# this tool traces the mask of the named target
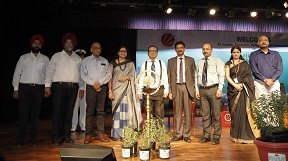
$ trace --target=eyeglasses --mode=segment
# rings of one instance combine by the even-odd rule
[[[159,52],[156,50],[148,50],[148,52],[152,53],[153,52]]]
[[[121,50],[118,52],[122,53],[126,53],[128,51],[124,50]]]
[[[103,48],[99,47],[94,47],[93,49],[97,50],[101,50]]]

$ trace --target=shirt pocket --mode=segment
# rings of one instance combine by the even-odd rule
[[[216,73],[217,71],[217,67],[216,63],[212,62],[208,62],[208,66],[207,71],[209,73]]]

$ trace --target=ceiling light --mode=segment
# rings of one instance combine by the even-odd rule
[[[275,12],[273,10],[269,9],[265,12],[266,18],[270,18],[273,17]]]
[[[286,2],[284,2],[284,7],[287,8],[288,7],[288,3]]]
[[[213,7],[211,10],[210,8],[209,14],[211,15],[215,15],[216,11]]]
[[[197,11],[193,9],[189,9],[188,12],[189,17],[190,16],[194,16],[196,12]]]
[[[288,11],[285,15],[288,19]]]
[[[256,17],[257,16],[257,12],[255,11],[251,11],[250,13],[251,17]]]
[[[234,17],[235,15],[235,11],[231,10],[232,11],[229,11],[227,16],[230,17]]]
[[[173,9],[170,7],[166,7],[168,8],[164,11],[168,14],[170,14],[171,13]]]

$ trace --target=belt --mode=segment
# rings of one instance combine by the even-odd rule
[[[218,87],[218,84],[213,84],[215,85],[207,86],[199,86],[199,89],[208,89],[216,87]]]
[[[30,83],[20,83],[21,86],[44,86],[44,84],[40,84]]]
[[[178,85],[186,85],[186,83],[175,83]]]
[[[52,82],[55,84],[60,84],[73,86],[74,85],[78,85],[78,83],[70,82]]]

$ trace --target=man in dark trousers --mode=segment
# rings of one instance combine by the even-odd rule
[[[30,113],[30,130],[31,144],[36,146],[38,133],[37,127],[39,120],[39,116],[41,108],[44,95],[44,82],[46,69],[49,62],[49,58],[41,53],[40,51],[44,43],[43,37],[39,34],[32,36],[30,42],[31,52],[21,56],[17,63],[14,74],[12,83],[14,88],[13,97],[14,98],[19,100],[18,121],[19,125],[18,129],[18,136],[17,145],[20,146],[24,145],[24,140],[26,128],[29,118]]]
[[[82,60],[73,50],[74,47],[77,46],[77,39],[75,34],[71,33],[68,33],[63,36],[62,41],[63,50],[54,54],[51,59],[48,66],[46,73],[45,82],[45,94],[50,95],[52,90],[53,109],[52,124],[52,144],[57,146],[63,142],[61,141],[67,142],[72,144],[76,143],[70,137],[72,121],[73,112],[76,99],[79,87],[80,77],[80,65]],[[84,90],[80,90],[79,97],[83,97]],[[52,82],[52,87],[50,86]],[[83,89],[82,84],[81,89]]]

